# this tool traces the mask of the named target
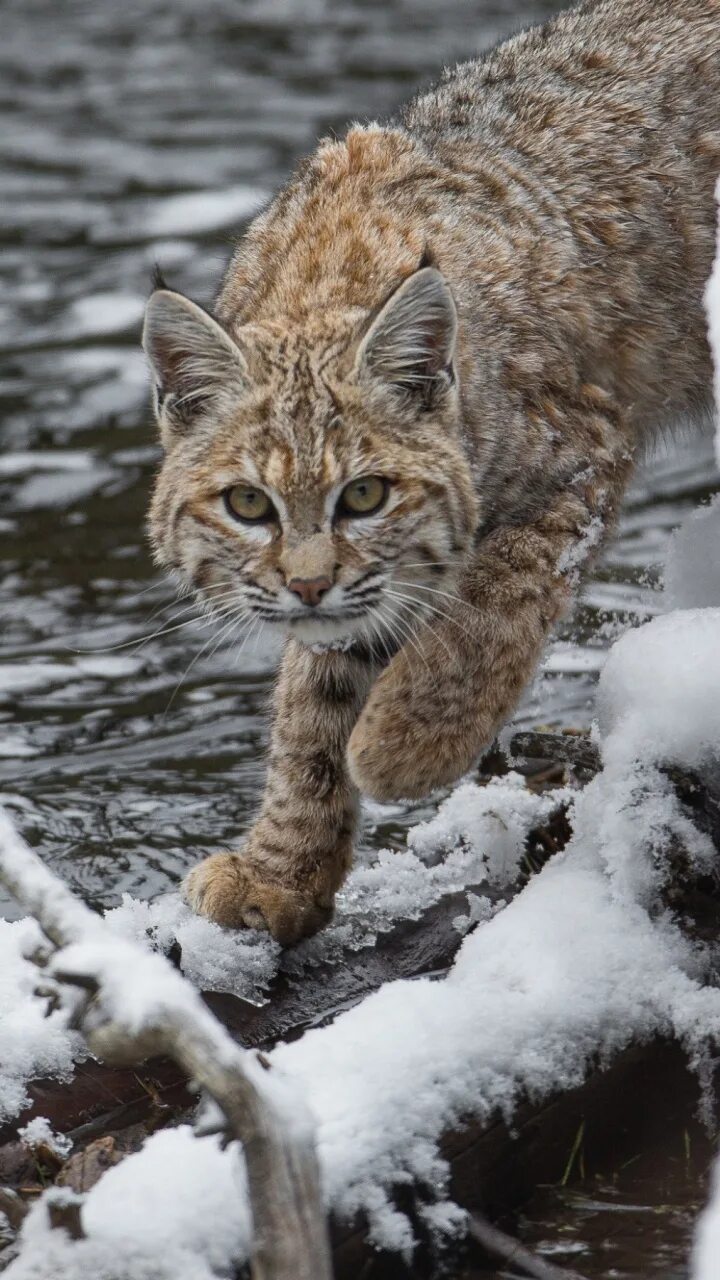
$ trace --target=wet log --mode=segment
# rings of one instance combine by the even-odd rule
[[[658,1040],[646,1045],[629,1047],[609,1067],[592,1072],[584,1084],[571,1091],[559,1092],[540,1105],[528,1101],[519,1105],[509,1126],[500,1116],[489,1122],[472,1122],[445,1137],[440,1150],[450,1166],[450,1197],[470,1213],[478,1212],[492,1222],[501,1222],[512,1235],[517,1233],[516,1213],[530,1201],[537,1188],[562,1185],[587,1187],[592,1195],[598,1179],[612,1181],[618,1170],[644,1152],[664,1151],[670,1133],[692,1150],[694,1166],[703,1172],[713,1165],[717,1143],[700,1120],[700,1084],[688,1067],[687,1057],[677,1044]],[[412,1217],[420,1246],[407,1266],[396,1255],[378,1253],[368,1247],[366,1224],[360,1219],[350,1226],[336,1223],[332,1236],[335,1280],[431,1280],[448,1273],[448,1257],[438,1258],[421,1218],[415,1215],[420,1199],[419,1192],[397,1194],[398,1205]],[[449,1275],[458,1274],[463,1266],[488,1264],[469,1240],[449,1267]]]

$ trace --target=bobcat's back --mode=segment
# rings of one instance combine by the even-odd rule
[[[569,360],[586,353],[588,372],[625,401],[635,403],[636,417],[651,421],[668,407],[690,407],[707,382],[707,357],[700,299],[712,262],[715,220],[714,186],[720,173],[720,6],[712,0],[607,0],[565,12],[544,26],[524,32],[483,57],[448,72],[437,89],[416,99],[402,114],[402,125],[420,145],[459,177],[472,175],[474,190],[461,215],[473,228],[463,242],[478,306],[488,285],[495,303],[507,285],[519,312],[513,320],[537,342],[549,324],[564,336]]]

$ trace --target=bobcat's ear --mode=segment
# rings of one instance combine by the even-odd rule
[[[155,379],[156,395],[155,407],[163,441],[167,445],[173,437],[189,430],[202,415],[218,411],[223,402],[234,402],[247,385],[247,365],[239,348],[224,329],[206,312],[181,294],[165,289],[157,289],[151,296],[146,309],[142,342]]]
[[[356,357],[356,369],[361,373],[366,372],[410,396],[416,396],[427,406],[438,389],[447,387],[454,377],[452,368],[457,332],[457,313],[451,292],[442,274],[434,267],[425,267],[418,270],[398,287],[373,320],[361,341]]]

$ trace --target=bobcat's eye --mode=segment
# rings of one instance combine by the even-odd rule
[[[348,484],[342,492],[338,504],[338,514],[348,516],[362,516],[372,514],[381,507],[387,495],[388,487],[387,481],[380,477],[371,475],[359,478]]]
[[[225,491],[224,498],[227,509],[234,518],[247,523],[266,521],[273,518],[275,513],[269,498],[263,491],[253,486],[239,484]]]

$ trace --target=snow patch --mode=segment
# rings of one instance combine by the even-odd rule
[[[26,958],[46,942],[38,925],[30,918],[13,923],[0,920],[0,1122],[4,1122],[20,1112],[27,1102],[26,1085],[30,1080],[50,1076],[63,1080],[70,1078],[74,1064],[81,1052],[81,1038],[67,1030],[65,1014],[59,1010],[45,1017],[46,1003],[33,994],[40,980],[38,968]]]
[[[86,1280],[89,1275],[111,1280],[209,1280],[230,1275],[227,1259],[247,1254],[250,1228],[242,1158],[237,1149],[221,1150],[217,1138],[197,1139],[188,1125],[158,1133],[140,1152],[107,1171],[83,1202],[82,1213],[88,1239],[71,1242],[65,1232],[51,1229],[44,1200],[34,1206],[23,1225],[21,1257],[9,1266],[6,1275],[21,1280]]]
[[[24,1126],[18,1129],[18,1136],[24,1145],[32,1149],[41,1146],[45,1146],[60,1158],[65,1159],[73,1149],[73,1141],[67,1136],[55,1132],[47,1118],[42,1116],[36,1116]]]
[[[716,435],[715,440],[716,460],[720,466],[720,224],[718,224],[717,241],[718,246],[711,274],[706,287],[704,299],[708,325],[708,334],[714,365],[714,384],[716,415]],[[715,192],[717,202],[720,203],[720,179]]]
[[[703,760],[716,760],[720,746],[720,609],[693,609],[660,616],[639,629],[628,631],[612,648],[601,678],[597,706],[605,754],[620,755],[629,767],[633,759],[679,762],[694,768]]]
[[[664,605],[667,610],[720,605],[720,494],[708,504],[692,511],[672,536],[666,560],[664,579]]]
[[[720,1160],[714,1170],[709,1203],[701,1215],[697,1225],[692,1257],[692,1280],[720,1280]]]

